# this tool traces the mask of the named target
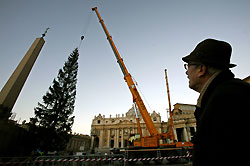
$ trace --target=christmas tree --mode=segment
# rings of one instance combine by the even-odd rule
[[[70,55],[64,65],[63,68],[59,70],[57,78],[54,79],[52,84],[47,92],[43,97],[43,102],[41,103],[39,102],[37,107],[35,107],[35,117],[31,119],[31,129],[35,135],[36,139],[35,143],[37,148],[46,152],[49,151],[58,151],[63,150],[66,146],[70,136],[72,130],[71,130],[74,120],[74,116],[72,116],[74,109],[75,100],[76,92],[77,74],[78,70],[78,57],[79,55],[77,47]]]

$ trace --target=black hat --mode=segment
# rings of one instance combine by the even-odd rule
[[[192,52],[188,55],[182,58],[183,61],[188,63],[191,62],[199,62],[208,65],[220,68],[231,68],[237,66],[234,64],[230,64],[230,60],[232,49],[231,45],[230,44],[226,42],[213,39],[206,39],[198,44]]]

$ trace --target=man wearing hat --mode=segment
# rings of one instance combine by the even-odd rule
[[[206,39],[198,44],[190,54],[182,58],[182,60],[187,63],[184,65],[189,82],[189,87],[194,90],[200,93],[195,111],[195,115],[197,127],[196,134],[194,138],[193,165],[195,166],[218,165],[227,165],[241,162],[245,164],[249,159],[245,157],[248,152],[248,149],[246,145],[249,141],[248,136],[249,132],[248,115],[250,109],[249,105],[250,101],[250,84],[246,83],[239,79],[234,78],[234,74],[229,69],[237,65],[230,63],[230,60],[232,49],[229,43],[213,39]]]

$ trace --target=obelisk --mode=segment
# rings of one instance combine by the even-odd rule
[[[0,121],[5,120],[3,121],[8,120],[11,114],[11,111],[19,95],[28,76],[40,52],[45,42],[43,38],[44,37],[47,30],[46,30],[44,34],[40,38],[36,38],[35,40],[23,58],[2,89],[0,93]]]

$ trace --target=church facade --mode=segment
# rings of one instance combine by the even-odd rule
[[[124,148],[128,146],[128,140],[131,135],[139,133],[137,129],[136,117],[135,112],[132,107],[127,113],[122,115],[118,114],[113,118],[111,114],[109,117],[105,117],[105,115],[101,115],[95,116],[92,121],[91,130],[91,149],[95,149],[95,151],[104,152],[109,152],[110,149],[115,148]],[[179,141],[190,141],[196,129],[196,125],[194,115],[193,116],[195,105],[181,104],[178,103],[174,105],[173,113],[174,127],[175,138]],[[155,126],[159,133],[166,132],[169,124],[168,122],[161,121],[160,113],[153,111],[150,115],[153,122]],[[140,114],[139,115],[140,123],[142,131],[143,136],[149,135],[146,125]]]

